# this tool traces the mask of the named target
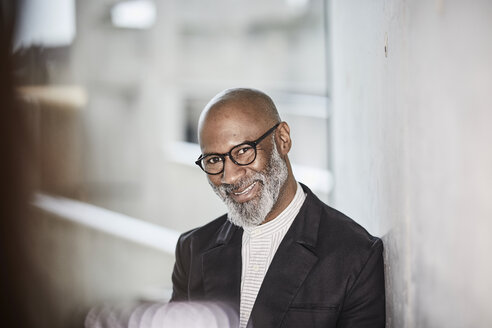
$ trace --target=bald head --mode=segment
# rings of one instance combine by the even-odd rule
[[[207,104],[202,112],[199,120],[198,129],[199,141],[205,127],[211,125],[208,123],[216,123],[219,121],[224,124],[230,122],[234,124],[240,119],[244,124],[253,124],[260,129],[267,129],[276,123],[280,122],[281,120],[276,107],[274,103],[270,97],[264,93],[256,89],[240,88],[233,88],[224,90],[218,94]]]

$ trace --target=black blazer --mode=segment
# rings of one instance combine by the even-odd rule
[[[306,186],[301,185],[308,196],[277,250],[261,286],[248,323],[248,327],[260,328],[267,327],[385,327],[385,302],[383,256],[383,246],[380,239],[372,236],[356,222],[320,201]],[[176,261],[172,277],[173,285],[173,295],[171,301],[217,301],[229,303],[238,313],[240,298],[242,229],[230,223],[224,215],[206,225],[183,234],[179,239],[176,249]]]

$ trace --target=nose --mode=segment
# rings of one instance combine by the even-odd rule
[[[237,165],[234,163],[232,161],[229,157],[226,157],[224,164],[224,169],[221,176],[221,183],[228,184],[234,184],[239,181],[241,177],[245,174],[245,170],[244,167]]]

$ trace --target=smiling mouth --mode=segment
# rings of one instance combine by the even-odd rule
[[[249,186],[247,188],[240,192],[234,192],[232,193],[236,196],[239,196],[247,193],[252,190],[257,183],[257,181],[254,182]]]

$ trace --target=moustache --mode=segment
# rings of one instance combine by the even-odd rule
[[[234,184],[221,184],[218,188],[221,192],[224,195],[228,195],[239,190],[243,189],[248,186],[255,182],[258,182],[264,185],[265,183],[265,178],[262,174],[258,173],[255,176],[241,180]]]

